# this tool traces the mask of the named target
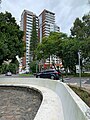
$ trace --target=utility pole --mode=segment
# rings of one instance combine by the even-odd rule
[[[81,67],[80,63],[81,65],[80,61],[80,57],[81,51],[79,49],[78,53],[78,57],[79,67],[79,73],[80,85],[80,89],[81,87]]]

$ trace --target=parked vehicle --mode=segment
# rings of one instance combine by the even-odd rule
[[[8,72],[4,75],[8,76],[12,76],[12,73],[10,72]]]
[[[46,70],[36,74],[36,78],[47,78],[55,80],[59,80],[59,79],[61,75],[61,73],[55,70],[51,69],[52,70]]]

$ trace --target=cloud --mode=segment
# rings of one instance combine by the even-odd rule
[[[35,15],[39,15],[42,11],[43,9],[47,9],[55,13],[56,17],[56,22],[58,26],[60,26],[62,32],[66,32],[66,33],[70,34],[70,29],[73,23],[77,17],[80,17],[81,18],[84,14],[89,12],[90,10],[90,5],[88,4],[88,0],[34,0],[36,1],[32,0],[2,0],[2,7],[1,11],[7,11],[11,12],[14,17],[15,17],[18,22],[19,22],[21,18],[21,14],[24,9],[31,11],[35,13],[37,14]]]
[[[55,0],[52,0],[50,3],[51,7],[51,11],[52,9],[56,14],[56,19],[57,25],[58,23],[61,27],[61,31],[63,32],[67,32],[66,33],[70,34],[70,29],[73,23],[77,17],[81,17],[80,18],[86,13],[90,10],[90,6],[86,3],[88,3],[88,0],[68,0],[70,1],[66,0],[62,0],[64,1],[57,0],[57,3],[55,3]]]

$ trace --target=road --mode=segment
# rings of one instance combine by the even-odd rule
[[[79,77],[65,77],[67,78],[63,78],[65,83],[67,83],[78,84],[79,85],[80,84],[80,80]],[[90,78],[88,77],[81,77],[81,83],[84,84],[89,84],[90,86]],[[0,74],[0,78],[2,78],[11,77],[9,78],[13,77],[16,78],[14,77],[23,78],[21,77],[25,78],[28,77],[26,76],[27,77],[20,76],[18,74],[16,75],[9,76],[1,75]],[[34,76],[28,76],[29,77],[36,77]]]
[[[64,82],[65,83],[77,86],[80,86],[80,81],[79,77],[66,77],[68,78],[63,78]],[[81,77],[81,87],[82,87],[89,91],[90,93],[90,77]],[[31,78],[36,76],[27,76],[23,77],[25,76],[19,76],[18,74],[16,75],[9,76],[1,75],[0,74],[0,78],[14,78],[12,77],[17,78],[25,78],[30,77]]]
[[[64,78],[64,82],[67,83],[79,84],[80,82],[80,78],[78,77],[66,77],[68,78]],[[84,84],[90,84],[90,78],[88,77],[81,77],[81,83]]]
[[[72,77],[68,78],[64,78],[64,82],[68,84],[74,85],[75,86],[79,86],[80,88],[80,81],[79,77]],[[88,77],[81,77],[81,87],[83,87],[83,89],[84,89],[90,93],[90,78]]]

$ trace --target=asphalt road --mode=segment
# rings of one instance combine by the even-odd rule
[[[67,83],[79,84],[80,82],[80,78],[78,77],[67,77],[69,78],[64,78],[64,82]],[[81,77],[81,83],[84,84],[90,84],[90,78],[88,77]]]

